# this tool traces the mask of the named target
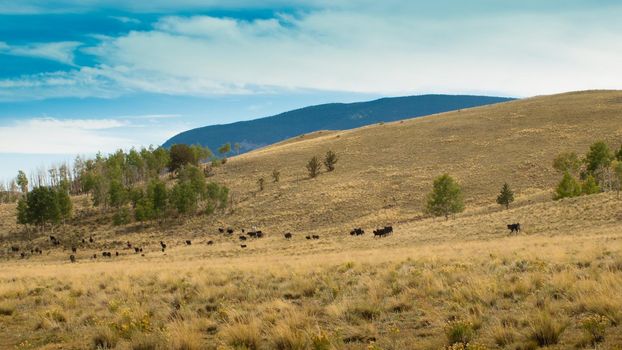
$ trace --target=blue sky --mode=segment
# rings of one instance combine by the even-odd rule
[[[168,1],[76,0],[52,1],[35,0],[0,0],[0,179],[12,178],[19,167],[27,171],[81,154],[160,143],[180,131],[199,126],[260,117],[311,104],[365,100],[383,96],[434,93],[484,94],[521,97],[585,89],[619,89],[622,81],[622,6],[618,1],[540,0],[506,1],[490,0],[382,1],[360,0],[319,0],[315,1],[187,0]]]

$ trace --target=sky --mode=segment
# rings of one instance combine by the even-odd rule
[[[610,0],[532,0],[510,1],[486,0],[380,0],[175,0],[128,1],[124,0],[0,0],[0,181],[14,177],[18,169],[29,171],[82,155],[160,144],[177,133],[195,127],[257,118],[313,104],[369,100],[379,97],[433,93],[489,95],[521,97],[589,89],[621,89],[622,77],[622,2]]]

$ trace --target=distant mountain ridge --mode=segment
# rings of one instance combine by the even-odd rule
[[[276,115],[248,121],[235,122],[230,124],[212,125],[189,130],[176,135],[165,142],[162,146],[169,147],[174,144],[200,144],[208,147],[215,152],[217,148],[226,143],[240,143],[240,152],[245,152],[281,141],[299,135],[321,130],[345,130],[382,122],[387,122],[474,107],[510,101],[515,99],[499,97],[462,95],[421,95],[415,96],[384,98],[371,101],[351,103],[333,103],[311,106],[286,112]]]

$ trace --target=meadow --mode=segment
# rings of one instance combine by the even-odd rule
[[[27,233],[15,223],[15,205],[2,204],[0,210],[0,349],[498,349],[575,348],[620,349],[622,344],[622,202],[614,192],[553,201],[552,190],[559,177],[550,166],[554,155],[566,150],[584,152],[592,141],[602,139],[617,147],[622,139],[622,92],[585,92],[524,100],[347,131],[327,131],[301,137],[230,159],[215,171],[214,178],[232,188],[231,206],[213,215],[174,219],[162,224],[111,226],[111,213],[90,208],[88,196],[74,197],[74,219],[51,232]],[[434,177],[446,171],[455,176],[463,187],[467,209],[449,220],[430,218],[423,213],[423,199]],[[304,163],[311,155],[321,155],[330,148],[341,157],[335,171],[311,180],[305,177]],[[516,193],[516,200],[507,211],[493,202],[502,182],[509,181]],[[262,228],[267,237],[247,240],[243,249],[237,237],[241,228]],[[372,228],[392,223],[395,233],[385,238],[372,238]],[[71,243],[93,236],[94,241],[78,245],[76,264],[69,261]],[[26,251],[40,246],[44,253],[20,256],[9,249],[11,245]],[[520,221],[523,231],[511,236],[505,225]],[[270,182],[269,175],[277,167],[283,175],[279,182]],[[361,237],[349,236],[350,229],[361,226],[367,233]],[[257,190],[256,178],[264,176],[268,182],[264,191]],[[219,234],[218,227],[235,227],[234,236]],[[49,240],[50,233],[62,238],[64,244],[54,247]],[[144,249],[142,255],[125,246],[127,242]],[[101,251],[120,252],[109,259],[101,257]],[[321,236],[317,241],[304,239],[312,233]],[[283,232],[293,232],[292,240],[283,239]],[[167,249],[162,253],[159,242],[166,241]]]

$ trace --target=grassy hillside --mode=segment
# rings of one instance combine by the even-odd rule
[[[54,232],[64,243],[53,247],[46,235],[25,236],[15,225],[14,206],[0,206],[0,348],[33,349],[346,349],[443,349],[454,343],[471,343],[469,349],[518,349],[619,348],[622,343],[622,201],[611,192],[552,202],[551,189],[560,177],[551,170],[551,161],[558,152],[572,150],[583,153],[594,140],[603,139],[618,148],[622,139],[622,91],[595,91],[540,97],[346,131],[324,131],[302,136],[234,158],[217,169],[214,178],[232,187],[234,206],[225,213],[150,226],[112,227],[109,216],[87,209],[87,197],[74,198],[77,218]],[[422,213],[422,202],[435,176],[447,171],[462,183],[468,210],[451,220],[426,218]],[[330,148],[340,156],[336,171],[308,180],[303,166],[312,155],[322,155]],[[492,203],[504,180],[515,188],[517,200],[507,211]],[[268,237],[244,242],[248,247],[240,248],[239,228],[260,227]],[[394,235],[376,240],[369,234],[373,227],[393,223]],[[15,246],[25,252],[38,246],[44,253],[21,257],[9,247]],[[520,222],[524,229],[519,235],[509,235],[505,224]],[[347,235],[352,226],[362,226],[368,233],[360,238]],[[233,226],[237,231],[231,238],[218,233],[219,226]],[[68,260],[71,242],[77,242],[76,264]],[[281,171],[280,183],[269,182],[274,167]],[[266,190],[259,192],[256,181],[260,177],[267,178]],[[125,246],[127,241],[145,250],[140,255]],[[119,252],[111,258],[101,258],[101,251]],[[290,241],[282,237],[286,230],[295,233]],[[304,239],[309,233],[321,236],[319,240]],[[167,243],[167,251],[160,251],[160,239]],[[92,235],[95,242],[79,243]]]
[[[503,182],[510,183],[520,201],[549,199],[548,193],[560,178],[552,168],[552,159],[561,151],[576,151],[582,155],[595,140],[603,139],[618,148],[622,140],[622,92],[593,91],[539,97],[390,123],[378,124],[348,131],[319,133],[294,139],[230,159],[226,166],[218,169],[216,179],[231,187],[235,195],[235,212],[226,221],[245,226],[269,226],[283,230],[342,230],[351,226],[369,226],[408,221],[421,217],[423,201],[435,177],[446,171],[457,178],[463,186],[468,209],[492,204]],[[322,156],[329,148],[341,157],[334,173],[324,173],[314,180],[307,179],[305,164],[312,155]],[[258,192],[257,179],[264,176],[269,183],[271,172],[275,168],[281,171],[281,182],[268,184],[264,192]]]
[[[384,98],[372,101],[353,103],[333,103],[307,107],[282,113],[274,116],[222,125],[214,125],[194,129],[183,132],[166,141],[163,146],[168,147],[176,143],[197,144],[207,146],[215,152],[222,145],[228,142],[232,144],[239,143],[243,152],[271,144],[302,134],[325,129],[340,130],[350,129],[379,122],[386,122],[472,107],[508,101],[513,99],[496,97],[480,96],[423,95],[389,98]]]

